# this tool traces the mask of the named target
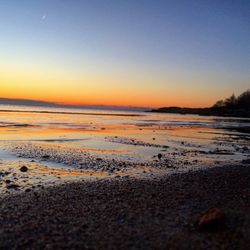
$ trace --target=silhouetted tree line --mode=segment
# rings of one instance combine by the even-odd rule
[[[216,103],[213,107],[214,108],[220,108],[237,109],[249,109],[250,111],[250,90],[247,90],[237,97],[233,94],[228,98],[224,99],[226,100],[221,100],[217,102]]]
[[[228,98],[219,101],[211,107],[205,108],[197,108],[167,107],[151,110],[151,112],[173,113],[184,114],[194,114],[208,116],[218,116],[239,117],[246,117],[250,118],[250,90],[247,90],[237,97],[234,94]]]

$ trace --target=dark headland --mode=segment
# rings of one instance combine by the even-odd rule
[[[151,112],[168,113],[187,114],[191,114],[207,116],[214,116],[235,117],[243,117],[250,118],[250,90],[247,90],[237,97],[236,98],[234,94],[230,97],[224,100],[221,100],[215,103],[212,107],[202,108],[196,108],[174,107],[164,107],[156,109],[151,110]]]

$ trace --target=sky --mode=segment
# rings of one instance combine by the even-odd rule
[[[173,106],[201,107],[210,106],[218,100],[230,96],[233,92],[237,95],[250,88],[250,0],[179,0],[173,1],[147,0],[9,0],[0,0],[0,97],[34,99],[69,104],[136,106],[152,107]]]

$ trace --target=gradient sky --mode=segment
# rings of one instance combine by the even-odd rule
[[[63,103],[78,104],[128,105],[153,107],[174,105],[201,107],[211,105],[219,99],[225,98],[233,93],[237,95],[250,87],[250,1],[232,0],[189,0],[183,1],[135,0],[0,0],[0,97],[37,99]]]

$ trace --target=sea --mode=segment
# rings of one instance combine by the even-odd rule
[[[245,118],[221,117],[190,115],[170,114],[146,112],[120,111],[89,109],[57,108],[0,105],[0,142],[19,143],[32,142],[30,143],[44,142],[52,144],[61,144],[65,145],[102,153],[106,151],[114,153],[127,160],[132,159],[149,160],[163,148],[178,152],[182,150],[197,150],[204,153],[206,156],[218,154],[216,158],[221,156],[227,160],[235,160],[243,158],[242,150],[236,151],[237,147],[244,148],[248,147],[250,136],[249,132],[250,124],[250,119]]]

